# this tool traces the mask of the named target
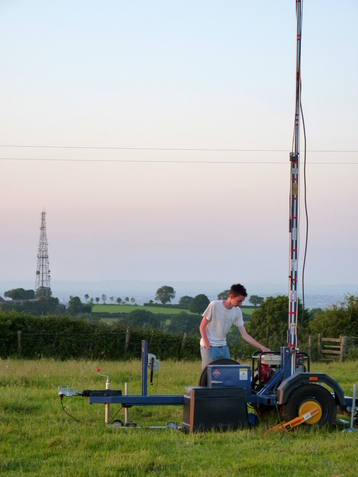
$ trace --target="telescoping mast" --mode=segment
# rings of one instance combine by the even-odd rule
[[[294,133],[293,142],[293,149],[290,155],[290,172],[291,181],[290,185],[289,230],[290,245],[289,274],[289,299],[287,343],[291,349],[291,373],[294,374],[296,369],[295,362],[296,358],[297,340],[298,306],[298,255],[299,233],[299,149],[300,127],[301,86],[301,41],[302,19],[302,9],[301,0],[297,0],[296,5],[297,28],[296,49],[296,84],[295,107]]]

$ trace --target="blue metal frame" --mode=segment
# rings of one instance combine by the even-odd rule
[[[142,340],[142,369],[141,394],[137,395],[118,395],[106,396],[90,395],[87,400],[91,404],[121,404],[125,408],[137,405],[141,406],[180,405],[184,405],[184,394],[162,395],[147,395],[147,381],[148,375],[147,371],[148,359],[148,341]],[[246,401],[252,404],[261,404],[269,406],[273,406],[278,401],[277,396],[277,390],[293,379],[297,379],[292,374],[291,366],[292,360],[292,348],[288,347],[281,347],[280,351],[281,355],[281,367],[264,387],[258,391],[252,390],[251,394],[246,394]],[[353,406],[353,398],[344,396],[344,402],[346,407]],[[319,377],[320,373],[314,373],[314,375]],[[298,381],[300,381],[299,375],[296,374]],[[308,376],[312,373],[302,373]],[[329,379],[333,382],[332,378],[326,377]]]
[[[129,407],[135,405],[178,405],[182,405],[184,402],[184,395],[147,395],[147,381],[148,375],[147,371],[148,357],[148,343],[146,340],[142,340],[142,346],[141,350],[142,354],[141,395],[131,395],[109,396],[89,396],[87,401],[91,404],[121,404],[125,407]]]
[[[247,396],[247,401],[251,403],[258,404],[272,405],[276,399],[276,390],[279,384],[285,379],[292,375],[291,365],[291,348],[287,347],[281,347],[280,351],[281,353],[281,367],[264,387],[256,393]]]
[[[147,383],[148,375],[147,371],[148,359],[148,344],[146,340],[142,340],[142,365],[141,388],[141,395],[101,396],[89,396],[88,400],[90,404],[121,404],[125,407],[130,407],[134,405],[146,406],[161,405],[184,405],[184,395],[148,395],[147,390]],[[257,393],[254,391],[246,397],[247,402],[254,403],[258,403],[268,405],[272,405],[275,400],[275,391],[281,381],[291,375],[290,362],[290,348],[286,347],[281,347],[281,356],[282,368],[275,375],[266,386]]]

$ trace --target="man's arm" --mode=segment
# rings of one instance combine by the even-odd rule
[[[260,349],[261,349],[261,351],[265,352],[272,351],[268,348],[267,348],[259,343],[253,338],[248,334],[244,326],[238,326],[238,328],[240,332],[243,339],[250,344]]]
[[[209,322],[208,323],[208,319],[204,316],[202,320],[199,328],[201,336],[204,342],[205,348],[207,348],[207,349],[211,347],[210,344],[207,334],[206,330]]]

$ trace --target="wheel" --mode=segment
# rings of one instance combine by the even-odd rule
[[[111,423],[112,426],[117,427],[124,427],[124,424],[122,420],[116,419],[118,420],[113,420]]]
[[[209,365],[236,365],[241,364],[233,359],[225,358],[220,358],[209,363]],[[207,385],[207,365],[202,371],[199,378],[198,385],[198,386],[202,386],[206,387]]]
[[[336,421],[337,409],[336,403],[331,394],[326,388],[316,384],[306,384],[295,389],[290,395],[286,404],[281,407],[281,412],[283,419],[287,422],[310,411],[314,407],[318,407],[319,412],[307,420],[305,424],[310,425],[314,425],[321,427],[332,424]]]

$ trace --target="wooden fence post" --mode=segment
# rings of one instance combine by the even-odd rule
[[[127,327],[125,339],[125,342],[124,353],[127,353],[129,343],[130,339],[130,327]]]
[[[312,353],[313,343],[312,335],[309,335],[308,342],[308,352],[310,357],[312,357]]]
[[[345,350],[346,347],[347,337],[343,335],[341,335],[340,338],[341,339],[340,346],[340,356],[339,361],[343,363]]]
[[[17,332],[18,340],[18,357],[21,358],[22,351],[21,348],[21,333],[23,332],[19,331]]]
[[[318,358],[321,358],[321,341],[322,335],[320,332],[318,335]]]
[[[184,332],[183,337],[181,348],[182,352],[184,349],[187,338],[187,334],[188,333]]]

